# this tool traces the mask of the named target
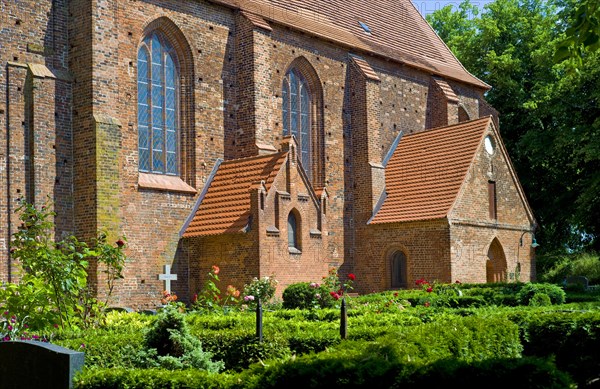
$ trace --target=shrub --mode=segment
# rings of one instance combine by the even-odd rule
[[[322,353],[301,356],[284,361],[268,361],[265,367],[255,365],[241,375],[241,380],[247,383],[246,387],[261,388],[295,387],[300,382],[307,387],[319,388],[332,387],[403,387],[418,370],[434,362],[449,359],[455,359],[463,365],[479,363],[491,359],[520,357],[520,345],[516,325],[502,319],[455,318],[450,320],[404,329],[374,342],[358,341],[344,341]],[[429,387],[444,387],[438,384]]]
[[[148,363],[152,364],[155,355],[159,365],[165,368],[172,369],[194,368],[214,372],[216,372],[223,368],[223,362],[215,362],[211,361],[212,353],[202,351],[201,342],[190,334],[183,315],[176,306],[169,304],[161,310],[155,323],[145,337],[145,345],[147,350],[142,351],[141,362],[146,357]]]
[[[544,283],[528,283],[523,286],[517,294],[517,299],[520,305],[530,305],[531,300],[538,294],[544,294],[548,296],[552,304],[564,304],[566,295],[563,289],[557,285]],[[537,297],[535,301],[539,301],[544,297]]]
[[[332,307],[335,302],[326,286],[313,283],[304,282],[289,285],[283,292],[283,308],[288,309],[308,309]]]
[[[552,303],[550,297],[545,293],[535,293],[531,298],[529,302],[530,307],[531,306],[547,306],[552,305]]]
[[[332,333],[319,333],[313,334],[292,336],[288,341],[290,350],[296,354],[302,354],[315,353],[323,351],[329,347],[340,343],[341,339],[337,331]]]

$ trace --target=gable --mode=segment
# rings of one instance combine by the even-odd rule
[[[389,161],[385,169],[385,182],[387,196],[382,205],[369,224],[375,224],[427,220],[446,217],[457,197],[477,149],[480,145],[484,132],[492,122],[489,116],[475,120],[404,136]]]
[[[479,223],[489,223],[519,226],[529,226],[535,223],[533,213],[528,203],[501,138],[493,123],[489,127],[485,132],[476,151],[470,168],[449,215],[454,221],[463,221],[470,220]],[[485,138],[491,138],[492,152],[486,151]],[[496,202],[492,207],[491,202]],[[494,207],[494,211],[489,210]],[[493,212],[496,216],[492,217]]]
[[[183,238],[190,237],[212,235],[227,233],[240,233],[248,224],[251,211],[251,187],[258,182],[264,182],[267,192],[285,161],[287,156],[287,151],[263,156],[245,158],[223,162],[219,167],[212,181],[208,183],[209,187],[204,197],[198,198],[200,203],[191,221],[183,234]]]

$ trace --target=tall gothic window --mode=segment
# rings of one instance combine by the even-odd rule
[[[294,135],[298,143],[300,161],[309,178],[312,178],[311,141],[311,99],[307,81],[296,69],[292,69],[286,75],[284,80],[282,89],[283,105],[283,135]]]
[[[298,227],[297,222],[296,216],[295,216],[294,212],[290,212],[288,216],[288,223],[287,227],[288,237],[288,248],[293,249],[299,250],[298,232],[297,227]]]
[[[393,254],[392,259],[391,267],[392,273],[392,288],[406,287],[407,281],[407,264],[406,255],[401,251],[397,251]]]
[[[177,57],[172,46],[161,32],[156,31],[148,35],[143,41],[138,53],[138,132],[139,171],[158,174],[179,175],[179,115],[178,111],[179,99],[179,74]]]

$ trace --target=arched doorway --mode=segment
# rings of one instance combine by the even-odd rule
[[[497,238],[495,238],[492,242],[488,250],[486,264],[486,282],[491,283],[498,282],[502,282],[506,281],[507,268],[507,264],[505,255],[502,247]]]

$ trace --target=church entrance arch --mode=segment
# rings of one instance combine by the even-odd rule
[[[491,283],[498,282],[502,282],[506,281],[507,267],[506,257],[503,249],[500,243],[496,237],[492,242],[488,250],[486,264],[486,282]]]

